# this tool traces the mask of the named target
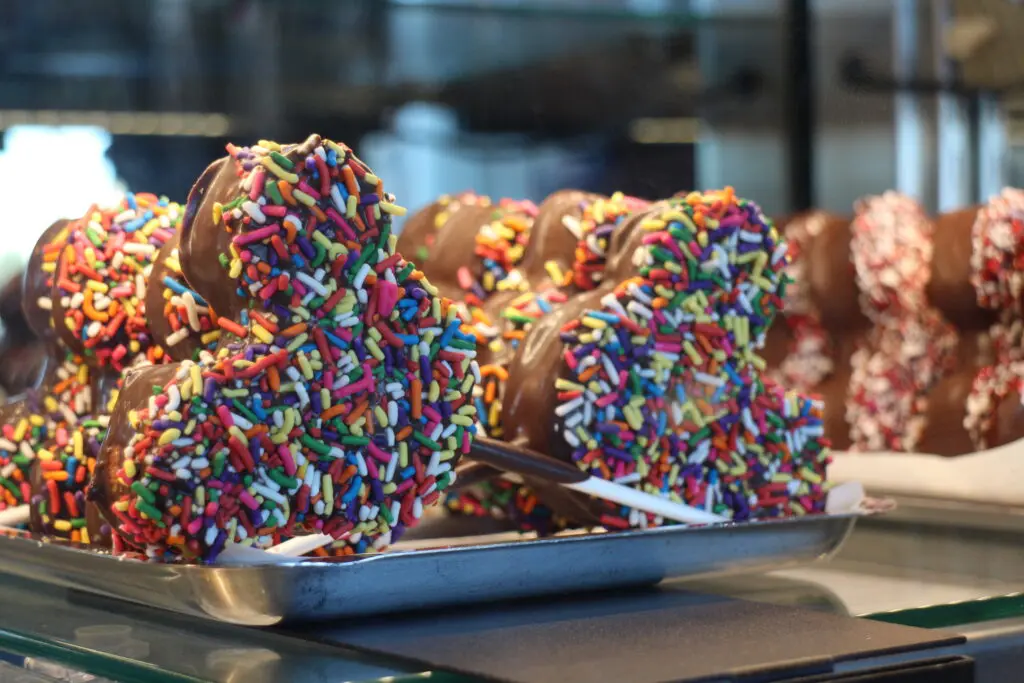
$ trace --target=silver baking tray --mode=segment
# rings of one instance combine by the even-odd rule
[[[42,541],[20,533],[0,534],[0,572],[42,582],[203,618],[250,626],[268,626],[286,622],[304,622],[599,589],[656,584],[665,579],[772,570],[813,562],[837,552],[863,512],[750,523],[661,528],[630,532],[580,534],[533,540],[513,540],[506,534],[468,538],[431,548],[430,541],[417,541],[418,549],[397,551],[339,561],[307,560],[283,564],[218,567],[171,565],[119,558],[57,542]]]

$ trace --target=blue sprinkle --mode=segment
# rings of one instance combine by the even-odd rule
[[[199,305],[206,306],[207,304],[205,300],[194,291],[188,288],[169,276],[165,276],[163,282],[166,287],[178,295],[182,295],[189,292]]]

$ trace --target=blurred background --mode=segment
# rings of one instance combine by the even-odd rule
[[[349,143],[386,181],[401,203],[413,209],[446,192],[465,190],[538,200],[562,186],[656,197],[687,189],[731,184],[775,215],[812,206],[844,212],[859,195],[895,188],[914,195],[935,211],[975,202],[1008,183],[1024,182],[1017,86],[1024,81],[1024,61],[1015,32],[1024,26],[1024,9],[1014,0],[308,0],[34,0],[0,3],[0,212],[0,279],[18,268],[41,231],[57,217],[77,215],[126,189],[163,193],[183,202],[191,183],[229,140],[245,145],[260,138],[294,142],[314,131]]]

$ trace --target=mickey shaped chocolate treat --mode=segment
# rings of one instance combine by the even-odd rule
[[[401,212],[378,178],[347,147],[314,135],[298,146],[262,141],[251,148],[229,146],[229,156],[210,166],[193,189],[185,215],[179,257],[185,279],[216,313],[218,327],[241,338],[222,342],[213,356],[164,368],[143,369],[130,378],[118,401],[94,481],[94,493],[123,542],[152,556],[211,562],[229,543],[267,547],[293,535],[322,531],[358,553],[397,540],[450,485],[459,456],[468,451],[474,431],[475,344],[452,307],[413,265],[396,252],[390,217]]]

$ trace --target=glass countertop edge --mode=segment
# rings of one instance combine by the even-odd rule
[[[16,631],[6,628],[0,628],[0,649],[26,657],[36,657],[102,677],[126,683],[208,683],[206,679],[169,671],[148,663],[100,651],[94,650],[60,640],[50,640],[40,636]]]
[[[862,618],[907,626],[931,629],[948,629],[991,621],[1006,619],[1024,618],[1024,592],[1020,592],[952,603],[939,604],[859,615]]]

